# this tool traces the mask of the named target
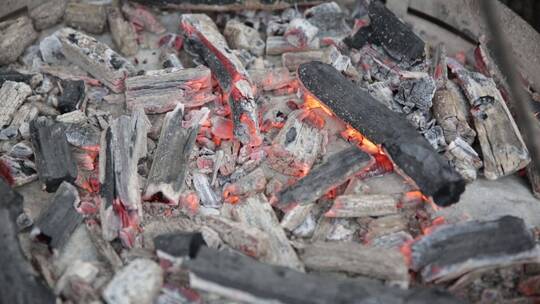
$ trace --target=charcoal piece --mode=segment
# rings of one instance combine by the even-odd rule
[[[444,225],[436,228],[429,234],[414,242],[411,247],[412,269],[416,271],[421,271],[422,276],[425,281],[432,281],[447,276],[449,280],[463,271],[462,267],[470,271],[476,268],[496,265],[503,260],[510,260],[514,257],[531,250],[535,247],[534,237],[521,218],[510,216],[505,216],[496,220],[490,221],[471,221],[450,225]]]
[[[386,303],[390,304],[425,303],[441,303],[448,304],[461,302],[445,292],[431,289],[418,289],[402,290],[397,288],[387,287],[378,282],[363,278],[356,279],[321,276],[303,273],[284,267],[264,264],[247,257],[228,251],[219,251],[206,247],[202,247],[195,259],[183,261],[183,265],[190,271],[190,283],[193,288],[228,296],[237,301],[255,303],[278,301],[284,303],[314,304],[323,303]]]
[[[332,38],[342,38],[349,34],[351,30],[346,21],[346,14],[341,9],[339,5],[335,2],[326,2],[305,10],[304,15],[308,21],[319,29],[317,36],[321,38],[331,37]]]
[[[68,0],[50,0],[42,2],[37,6],[29,10],[29,15],[32,20],[34,25],[37,30],[43,30],[48,28],[54,25],[60,21],[64,15]]]
[[[320,0],[238,0],[208,0],[204,1],[198,0],[133,0],[136,2],[146,5],[155,5],[163,7],[185,11],[185,10],[202,11],[214,11],[218,12],[233,11],[262,10],[282,10],[290,7],[315,4],[320,2]]]
[[[265,91],[269,91],[278,89],[286,86],[293,83],[294,79],[289,71],[285,68],[266,68],[264,69],[249,69],[248,71],[253,81],[257,86]]]
[[[312,169],[307,175],[291,186],[281,191],[277,196],[278,200],[277,206],[281,209],[286,209],[295,204],[305,205],[313,203],[324,194],[331,189],[341,184],[353,175],[369,165],[372,159],[369,155],[361,151],[356,147],[351,147],[331,155],[323,164]]]
[[[183,106],[179,104],[176,109],[166,114],[157,148],[155,152],[151,168],[149,173],[145,196],[149,198],[157,193],[161,193],[168,202],[175,205],[179,203],[180,198],[185,181],[185,177],[188,164],[188,160],[194,147],[195,140],[199,131],[200,121],[194,123],[189,127],[182,127],[184,111]]]
[[[399,85],[398,92],[395,97],[395,100],[400,104],[407,107],[411,108],[415,107],[423,111],[429,111],[432,105],[432,100],[436,89],[436,85],[434,81],[430,76],[426,76],[419,79],[409,79],[402,81]]]
[[[0,69],[0,88],[4,83],[5,81],[20,82],[25,82],[23,83],[29,84],[32,77],[32,75],[28,74],[23,74],[14,70],[4,69]]]
[[[378,194],[373,194],[369,195],[361,194],[353,194],[351,195],[343,195],[336,197],[335,201],[330,210],[325,213],[325,217],[332,217],[341,218],[354,217],[381,216],[399,213],[397,206],[399,199],[398,195]]]
[[[0,205],[0,239],[0,246],[2,250],[0,254],[0,262],[2,266],[2,270],[0,273],[0,303],[12,303],[16,304],[31,303],[54,303],[56,297],[52,291],[45,284],[41,279],[35,276],[35,272],[30,262],[26,260],[19,243],[18,234],[19,230],[16,223],[16,219],[22,213],[23,197],[9,187],[10,186],[0,177],[0,194],[2,198]]]
[[[127,2],[123,2],[123,4],[121,7],[122,11],[132,24],[147,31],[157,34],[163,34],[166,30],[166,29],[152,11],[147,8],[143,6],[137,5],[131,5]]]
[[[82,223],[83,217],[76,211],[75,206],[80,201],[77,189],[72,185],[64,181],[58,189],[52,198],[50,203],[46,210],[43,211],[35,222],[32,233],[40,236],[44,236],[51,247],[60,250],[66,244],[74,230]]]
[[[179,58],[177,53],[175,49],[167,46],[163,46],[160,48],[160,52],[159,59],[161,64],[163,68],[179,68],[183,70],[184,66]]]
[[[234,19],[230,19],[226,24],[224,31],[224,35],[226,38],[229,45],[234,49],[244,49],[249,51],[253,54],[257,56],[263,55],[265,48],[265,43],[261,38],[259,32],[255,29],[246,25],[243,23]]]
[[[116,46],[121,53],[126,56],[132,56],[136,54],[138,50],[137,35],[134,27],[131,23],[124,19],[122,13],[118,7],[110,7],[107,11],[107,19],[112,38]]]
[[[31,182],[37,179],[37,173],[35,165],[33,162],[27,159],[22,159],[16,158],[6,155],[0,156],[0,160],[3,164],[9,168],[10,174],[13,180],[13,186],[17,187]]]
[[[206,246],[206,242],[203,238],[203,235],[199,232],[179,232],[173,233],[161,234],[154,238],[154,243],[155,249],[175,257],[188,257],[194,258],[202,246]]]
[[[431,146],[407,121],[402,115],[391,111],[377,101],[367,92],[358,88],[331,66],[320,62],[313,62],[301,65],[299,71],[299,78],[305,89],[330,109],[338,117],[372,141],[381,144],[396,165],[415,182],[425,195],[432,196],[435,202],[441,206],[447,206],[458,201],[465,188],[465,183],[459,174],[448,163],[442,156],[436,153]]]
[[[94,34],[101,34],[105,28],[107,20],[106,6],[98,3],[85,3],[69,2],[65,10],[64,21],[68,26],[85,31],[86,32]]]
[[[32,91],[31,87],[24,83],[9,81],[5,81],[2,85],[0,89],[0,128],[9,125],[17,111],[25,101],[28,96],[31,95]]]
[[[425,43],[407,25],[402,22],[389,10],[380,1],[371,1],[368,10],[370,21],[369,25],[360,29],[351,37],[345,39],[345,43],[350,47],[360,49],[367,43],[371,43],[381,47],[385,50],[390,57],[397,61],[413,64],[423,60],[425,56]]]
[[[258,146],[262,144],[262,138],[260,134],[259,126],[257,98],[255,87],[249,77],[249,75],[239,58],[230,50],[225,39],[218,29],[215,23],[207,15],[199,14],[183,14],[181,17],[181,27],[187,37],[186,45],[191,47],[195,52],[209,67],[215,75],[221,87],[228,96],[228,101],[231,108],[234,125],[234,135],[244,144],[248,144],[252,146]]]
[[[285,32],[284,36],[287,41],[292,45],[299,48],[305,47],[314,39],[318,32],[318,28],[305,19],[301,18],[296,18],[290,21]]]
[[[67,124],[65,131],[66,136],[68,143],[76,147],[81,148],[87,150],[97,150],[99,147],[100,135],[100,131],[93,125],[89,123],[79,124],[72,123],[74,124]]]
[[[208,176],[199,172],[193,172],[193,186],[197,192],[203,206],[213,208],[219,208],[223,202],[221,200],[212,188],[209,181]]]
[[[15,61],[24,51],[28,47],[37,39],[38,35],[33,27],[32,22],[27,16],[22,16],[17,18],[0,22],[0,65],[6,65]]]
[[[66,113],[71,112],[77,110],[80,103],[84,99],[85,95],[85,84],[83,80],[61,80],[60,84],[62,88],[62,93],[57,99],[58,103],[57,108],[61,113]]]
[[[47,192],[55,192],[58,187],[64,181],[72,183],[77,177],[77,166],[66,138],[64,128],[60,123],[56,123],[49,118],[44,117],[40,117],[30,122],[30,128],[31,140],[34,147],[37,170],[39,179],[45,186]]]
[[[283,36],[268,36],[266,42],[266,55],[280,55],[284,53],[291,52],[303,52],[316,50],[320,48],[320,40],[316,38],[312,40],[306,45],[302,47],[296,47],[288,42]]]
[[[88,223],[86,226],[86,230],[90,239],[94,246],[98,255],[105,261],[106,261],[111,268],[115,271],[117,271],[121,268],[123,264],[121,259],[118,255],[113,247],[110,242],[106,241],[102,236],[102,231],[100,227],[97,223]]]

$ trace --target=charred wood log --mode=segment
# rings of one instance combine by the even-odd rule
[[[208,1],[192,0],[185,1],[181,0],[133,0],[136,2],[147,5],[156,5],[168,8],[184,11],[184,10],[201,11],[214,11],[218,12],[231,11],[254,10],[282,10],[297,5],[313,5],[322,2],[318,0],[271,0],[267,1],[259,0],[242,0],[238,1],[228,0],[212,0]]]
[[[64,180],[71,183],[76,180],[78,172],[76,163],[69,146],[65,133],[64,128],[60,123],[56,123],[49,118],[44,117],[40,117],[30,122],[30,131],[32,143],[34,147],[38,176],[40,180],[45,186],[47,192],[54,192]]]
[[[259,128],[257,105],[255,101],[256,97],[256,91],[252,82],[240,59],[230,50],[224,37],[222,36],[214,22],[207,15],[199,14],[183,14],[181,17],[181,27],[187,37],[186,45],[203,60],[215,75],[221,87],[228,97],[235,129],[234,132],[236,137],[244,144],[249,144],[253,146],[258,146],[262,143],[262,139]]]
[[[369,165],[372,160],[369,155],[361,151],[356,147],[351,147],[331,155],[323,164],[312,169],[307,175],[291,186],[281,191],[277,196],[278,201],[276,206],[282,209],[287,209],[295,204],[305,205],[314,203],[319,198],[328,191],[333,188],[340,185],[353,175]]]
[[[203,246],[195,259],[187,260],[183,263],[190,271],[190,284],[194,288],[210,292],[215,292],[242,302],[255,303],[277,301],[285,303],[340,303],[363,302],[377,302],[393,304],[402,303],[460,303],[457,299],[444,292],[427,289],[421,289],[401,290],[396,288],[386,287],[379,283],[368,279],[345,279],[307,274],[279,266],[273,266],[257,262],[251,258],[227,251],[218,251]]]
[[[512,216],[505,216],[499,219],[491,221],[472,221],[451,225],[445,225],[438,227],[431,233],[414,242],[411,247],[411,268],[416,271],[420,271],[424,281],[443,281],[450,280],[473,270],[494,265],[498,266],[518,261],[524,261],[538,255],[538,249],[534,250],[535,246],[534,237],[524,224],[523,220]]]
[[[21,304],[26,303],[51,303],[55,302],[55,298],[54,294],[45,284],[40,278],[36,277],[31,265],[26,259],[19,244],[19,240],[17,236],[19,231],[16,222],[16,218],[22,211],[22,206],[23,200],[21,196],[10,188],[8,184],[0,177],[0,194],[2,198],[0,205],[0,229],[2,232],[0,235],[0,245],[2,249],[0,256],[0,262],[3,268],[0,274],[0,303],[7,303]]]
[[[410,124],[403,116],[390,110],[374,99],[369,93],[358,88],[331,66],[320,62],[312,62],[300,66],[298,76],[305,89],[317,99],[327,106],[334,114],[370,140],[383,146],[390,157],[397,166],[415,182],[425,195],[432,196],[438,205],[446,206],[457,202],[465,187],[465,183],[461,177],[431,146]]]
[[[371,1],[368,10],[368,15],[370,20],[369,25],[361,28],[351,37],[346,39],[345,43],[351,47],[359,49],[363,47],[366,43],[371,43],[382,47],[390,57],[397,61],[413,64],[423,60],[425,56],[425,44],[423,40],[414,33],[410,27],[405,24],[379,1]]]
[[[66,244],[74,230],[82,223],[83,217],[76,211],[75,206],[80,201],[77,189],[72,185],[64,181],[58,189],[53,197],[51,202],[47,209],[42,212],[36,221],[33,229],[32,234],[38,237],[44,237],[47,243],[53,248],[60,250]]]

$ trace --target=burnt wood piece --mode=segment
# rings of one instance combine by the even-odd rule
[[[389,304],[424,303],[462,303],[447,293],[439,290],[427,289],[416,289],[404,290],[385,286],[378,282],[362,278],[351,279],[328,276],[320,276],[313,274],[307,274],[281,266],[273,266],[258,262],[248,257],[229,251],[219,251],[206,247],[202,247],[195,259],[184,261],[183,265],[190,270],[190,283],[192,288],[218,293],[242,302],[257,303],[278,301],[284,303],[312,304],[335,303],[385,303]]]
[[[86,32],[94,34],[102,34],[107,23],[107,19],[106,6],[103,4],[69,2],[65,10],[64,21],[68,26],[85,31]]]
[[[179,203],[180,198],[185,181],[185,177],[189,158],[193,149],[196,138],[199,131],[200,122],[196,122],[188,127],[183,127],[183,119],[184,111],[183,106],[179,104],[176,109],[166,114],[165,120],[162,129],[157,148],[155,151],[151,168],[149,173],[145,196],[149,198],[157,193],[161,193],[168,202],[175,205]]]
[[[488,78],[482,74],[466,70],[461,64],[452,58],[448,58],[448,65],[451,72],[455,75],[471,106],[471,112],[482,152],[484,164],[484,175],[489,179],[494,179],[511,174],[525,167],[530,161],[529,153],[515,122],[500,92],[497,88],[492,78]]]
[[[175,257],[188,257],[194,258],[202,246],[206,246],[206,242],[203,238],[203,235],[199,232],[179,232],[173,233],[161,234],[154,238],[154,243],[155,249]]]
[[[24,83],[18,82],[9,81],[5,81],[2,85],[0,89],[0,128],[10,124],[17,111],[25,101],[28,96],[32,94],[32,90],[30,86]]]
[[[228,96],[229,104],[231,108],[234,125],[234,135],[244,144],[248,144],[252,146],[258,146],[263,143],[260,133],[258,119],[258,107],[256,101],[256,90],[245,68],[239,58],[230,50],[224,37],[219,31],[215,23],[207,15],[201,14],[183,14],[180,21],[181,27],[187,37],[186,45],[190,50],[198,55],[212,71],[215,75],[222,89]]]
[[[21,16],[21,17],[0,22],[0,66],[9,64],[17,60],[17,59],[24,51],[28,47],[37,39],[38,33],[34,30],[31,19],[26,16]]]
[[[285,32],[284,36],[287,42],[296,47],[300,48],[305,47],[315,38],[317,34],[319,29],[304,18],[296,18],[290,21]]]
[[[370,21],[368,26],[360,28],[352,37],[345,38],[345,43],[350,47],[358,49],[362,48],[367,43],[371,43],[382,47],[390,57],[397,61],[412,64],[424,60],[425,54],[425,44],[423,40],[414,33],[410,27],[405,24],[379,1],[372,1],[368,8],[368,14]]]
[[[82,223],[83,217],[76,210],[74,205],[80,202],[78,191],[74,186],[67,182],[63,182],[58,189],[52,198],[46,210],[43,211],[35,222],[33,234],[44,236],[51,247],[60,250],[66,244],[74,230]]]
[[[52,119],[45,117],[40,117],[30,122],[30,130],[31,140],[34,147],[36,165],[39,179],[45,186],[47,192],[55,192],[62,182],[65,181],[72,183],[76,180],[78,172],[76,163],[71,151],[66,137],[64,128],[61,123],[55,123]]]
[[[125,96],[128,109],[132,109],[138,106],[142,106],[147,114],[170,112],[180,103],[189,106],[203,98],[209,101],[215,98],[210,91],[212,87],[211,80],[211,73],[208,68],[201,66],[200,67],[184,69],[182,68],[176,68],[154,71],[146,75],[130,77],[125,80],[126,89]]]
[[[266,55],[280,55],[284,53],[291,52],[302,52],[316,50],[320,48],[320,39],[316,38],[310,41],[306,46],[302,47],[296,47],[292,45],[282,36],[268,36],[266,42]]]
[[[70,112],[77,110],[79,105],[83,100],[85,96],[85,84],[83,80],[62,80],[60,84],[62,88],[62,94],[58,98],[58,103],[57,108],[61,113],[65,113]]]
[[[30,17],[33,21],[34,26],[36,30],[43,30],[53,26],[61,20],[64,15],[68,0],[50,0],[48,1],[39,1],[39,5],[33,8],[29,9],[28,13]]]
[[[343,195],[336,197],[332,206],[325,214],[326,217],[344,218],[353,217],[380,216],[394,214],[398,213],[397,205],[399,201],[399,195],[377,194],[350,194],[348,195]]]
[[[12,186],[17,187],[29,183],[37,179],[37,173],[35,165],[33,162],[27,159],[19,158],[12,157],[8,155],[0,155],[0,160],[3,164],[9,168],[10,174],[13,180]]]
[[[54,294],[41,279],[36,276],[31,264],[26,259],[20,247],[19,243],[18,234],[19,230],[16,221],[17,216],[22,213],[23,201],[23,197],[9,187],[10,186],[0,177],[0,195],[2,199],[0,202],[0,246],[2,250],[0,254],[0,262],[2,266],[2,271],[0,271],[0,303],[12,303],[16,304],[35,303],[54,303],[56,298]]]
[[[375,248],[351,242],[317,242],[304,247],[301,256],[307,268],[319,271],[334,271],[351,273],[382,280],[395,282],[401,284],[404,288],[408,287],[410,277],[404,256],[398,250],[392,249]]]
[[[124,79],[128,76],[134,73],[135,69],[132,64],[105,44],[98,41],[94,38],[69,28],[64,28],[58,31],[58,37],[62,45],[62,52],[67,59],[84,70],[103,83],[115,93],[120,93],[124,91]]]
[[[5,81],[22,82],[29,84],[32,77],[32,75],[28,74],[23,74],[18,72],[14,70],[4,69],[0,69],[0,87],[2,86]]]
[[[252,10],[282,10],[296,5],[300,6],[313,5],[323,2],[319,0],[210,0],[206,1],[202,0],[190,0],[186,1],[182,0],[132,0],[145,5],[155,5],[159,6],[183,11],[187,10],[194,11],[214,11],[218,12]]]
[[[295,204],[305,205],[313,203],[324,194],[328,191],[344,182],[353,175],[369,165],[372,161],[372,157],[353,146],[332,155],[323,163],[313,168],[307,175],[291,186],[283,190],[277,195],[278,201],[277,206],[281,209],[287,209]]]
[[[347,15],[336,2],[324,2],[316,6],[310,8],[305,11],[304,15],[310,23],[319,29],[317,36],[321,38],[326,38],[326,37],[343,39],[343,38],[350,33],[351,29],[347,22]]]
[[[423,281],[431,281],[445,277],[451,279],[462,274],[480,267],[496,266],[504,260],[509,261],[536,247],[532,233],[525,225],[522,219],[511,216],[505,216],[496,220],[490,221],[472,221],[451,225],[446,225],[438,227],[433,231],[412,244],[411,249],[411,268],[416,271],[421,271]]]
[[[332,66],[319,62],[311,62],[300,66],[298,73],[299,80],[307,91],[324,104],[338,117],[372,141],[383,146],[387,153],[398,167],[413,180],[425,195],[432,196],[436,203],[441,206],[447,206],[458,201],[465,188],[465,182],[443,157],[436,152],[425,138],[401,115],[390,110],[376,100],[366,91],[362,90],[349,81]]]
[[[138,50],[137,35],[134,27],[131,23],[124,19],[120,8],[115,6],[107,8],[107,19],[112,38],[117,48],[123,55],[128,56],[132,56],[136,54]]]
[[[180,68],[180,69],[184,68],[184,65],[179,58],[178,55],[177,51],[173,48],[166,45],[165,45],[160,48],[160,52],[159,59],[161,64],[163,68]]]
[[[102,231],[100,226],[96,223],[87,223],[86,230],[91,241],[96,249],[96,251],[100,257],[107,262],[114,271],[118,271],[122,267],[123,263],[121,259],[115,250],[112,246],[110,242],[106,241],[102,236]]]

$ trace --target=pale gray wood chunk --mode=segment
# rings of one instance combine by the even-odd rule
[[[14,62],[24,51],[24,50],[36,40],[38,36],[37,32],[33,28],[32,22],[27,16],[22,16],[18,18],[0,22],[0,65],[5,65]]]
[[[5,81],[0,89],[0,127],[8,125],[12,122],[13,117],[17,112],[17,111],[25,101],[27,97],[31,95],[32,91],[31,87],[26,84],[21,82]]]
[[[343,195],[336,197],[336,198],[330,210],[324,214],[327,217],[344,218],[353,217],[380,216],[394,214],[398,213],[397,203],[399,202],[399,195],[377,194],[366,195],[364,194],[354,194],[350,195]]]
[[[64,21],[68,26],[85,31],[86,32],[94,34],[101,34],[105,29],[107,18],[106,8],[104,4],[98,3],[85,3],[69,2],[66,8],[64,17]]]

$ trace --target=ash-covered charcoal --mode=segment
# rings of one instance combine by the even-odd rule
[[[211,186],[207,175],[197,172],[193,172],[193,186],[197,192],[203,206],[213,208],[219,208],[223,202],[221,200]]]
[[[331,66],[320,62],[313,62],[300,66],[298,76],[300,81],[308,92],[324,104],[338,117],[372,141],[383,146],[394,163],[417,184],[425,195],[432,196],[438,205],[446,206],[457,202],[465,187],[465,183],[461,177],[448,163],[441,155],[437,154],[426,140],[399,114],[391,111],[377,101],[367,92],[358,88]]]
[[[399,284],[403,287],[408,287],[410,278],[404,256],[397,250],[393,249],[374,248],[350,242],[317,242],[304,247],[301,256],[307,268],[319,271],[337,271],[357,274],[377,279],[388,281]]]
[[[107,10],[107,19],[110,32],[113,40],[117,48],[123,55],[128,56],[132,56],[136,54],[138,50],[137,35],[134,27],[131,23],[124,19],[122,13],[118,7],[109,7]]]
[[[310,23],[310,22],[303,18],[295,18],[289,22],[284,34],[285,40],[295,47],[300,48],[304,48],[308,46],[311,41],[315,38],[318,32],[318,28]]]
[[[364,236],[365,242],[369,243],[374,240],[382,236],[393,234],[402,231],[408,231],[408,225],[407,221],[403,215],[397,214],[394,215],[384,216],[376,218],[369,222],[368,227],[368,232]]]
[[[302,273],[285,267],[267,265],[230,251],[219,251],[203,247],[194,259],[184,261],[183,265],[190,270],[190,284],[193,288],[226,296],[236,301],[257,302],[264,302],[277,301],[285,303],[339,303],[362,302],[399,303],[460,303],[457,299],[444,292],[427,289],[419,289],[401,290],[397,288],[385,287],[381,283],[363,278],[349,279],[314,275]]]
[[[419,37],[405,24],[379,1],[371,1],[368,8],[369,23],[370,24],[357,30],[352,36],[344,40],[348,46],[359,49],[368,43],[374,44],[383,48],[387,54],[395,60],[406,64],[413,65],[424,60],[425,56],[425,42]]]
[[[34,153],[33,148],[30,143],[29,143],[25,141],[21,141],[13,146],[10,150],[7,155],[8,155],[15,158],[25,159],[29,159],[33,157]]]
[[[80,201],[79,195],[77,190],[74,186],[67,182],[63,182],[57,190],[48,206],[39,216],[35,222],[32,234],[39,238],[44,237],[46,241],[52,248],[61,250],[67,242],[74,231],[82,222],[83,216],[76,211],[75,207]]]
[[[66,58],[72,63],[78,66],[102,82],[115,93],[119,93],[124,91],[124,79],[128,76],[135,72],[132,64],[105,44],[98,41],[94,38],[69,28],[62,28],[57,34],[62,44],[62,51]]]
[[[15,134],[18,132],[25,139],[29,139],[29,123],[37,117],[39,113],[39,109],[30,103],[24,103],[13,116],[10,126],[0,132],[1,135],[4,131],[11,134]]]
[[[39,44],[39,51],[44,62],[50,64],[58,64],[62,62],[65,58],[62,52],[62,45],[56,34],[51,35],[46,37],[41,40]]]
[[[161,47],[160,46],[160,51],[159,60],[163,68],[176,68],[183,69],[184,65],[180,59],[179,59],[177,51],[173,48],[165,45]]]
[[[286,0],[208,0],[203,1],[199,0],[133,0],[136,2],[147,5],[157,5],[162,7],[175,9],[183,11],[188,10],[200,11],[217,12],[239,11],[262,10],[282,10],[290,7],[310,5],[315,4],[320,2],[320,0],[295,0],[297,1]]]
[[[289,231],[293,231],[303,225],[311,215],[314,208],[316,204],[310,204],[308,205],[297,205],[292,208],[286,212],[281,221],[280,224],[283,228]]]
[[[319,29],[317,36],[321,38],[326,38],[328,37],[341,39],[350,33],[351,29],[346,21],[346,15],[336,2],[326,2],[308,9],[304,13],[304,15],[310,23]]]
[[[432,100],[435,93],[436,87],[435,83],[432,77],[425,75],[427,76],[417,79],[408,79],[401,82],[399,86],[398,91],[395,97],[396,102],[397,102],[405,107],[411,108],[411,109],[415,107],[423,111],[427,111],[431,108],[432,104]]]
[[[303,52],[316,50],[320,48],[320,39],[316,38],[311,40],[305,46],[301,47],[297,47],[291,44],[282,36],[268,36],[266,42],[266,55],[280,55],[284,53],[295,52]]]
[[[239,197],[252,195],[253,194],[263,192],[265,188],[267,181],[263,168],[259,167],[235,182],[231,184],[226,185],[223,190],[223,196],[224,200],[234,204],[238,201]]]
[[[168,112],[174,109],[177,105],[181,103],[188,107],[197,107],[214,99],[216,97],[210,91],[212,87],[211,80],[211,73],[208,68],[200,66],[200,67],[184,69],[180,68],[175,68],[148,72],[146,75],[128,77],[125,82],[126,89],[125,96],[128,109],[133,109],[137,107],[143,107],[146,113],[151,114]]]
[[[30,80],[32,79],[33,75],[29,74],[24,74],[14,70],[8,69],[0,68],[0,87],[7,81],[18,82],[22,82],[28,84],[30,84]]]
[[[332,155],[323,163],[313,168],[307,175],[291,186],[281,191],[277,196],[278,201],[276,206],[282,209],[287,209],[296,204],[305,205],[314,203],[319,198],[328,191],[333,188],[340,185],[353,175],[369,165],[373,159],[367,154],[361,151],[356,147],[351,147],[343,150]]]
[[[37,173],[35,164],[31,160],[12,157],[7,155],[0,156],[0,160],[3,164],[9,168],[9,173],[13,180],[13,186],[18,187],[29,183],[37,179]]]
[[[500,92],[497,88],[493,80],[479,73],[468,71],[458,62],[452,58],[448,58],[448,65],[451,72],[455,75],[471,106],[471,112],[482,151],[484,166],[484,175],[489,179],[494,179],[511,174],[525,167],[530,161],[530,156],[515,122]]]
[[[436,125],[422,132],[422,133],[426,139],[436,151],[440,152],[444,150],[445,149],[447,145],[444,137],[444,133],[442,128],[440,126]]]
[[[15,61],[24,51],[28,47],[38,38],[38,34],[34,29],[31,20],[26,16],[22,16],[20,17],[0,22],[0,65],[6,65]]]
[[[386,107],[395,112],[402,112],[402,106],[395,101],[392,90],[390,86],[387,82],[381,82],[376,82],[368,85],[368,92],[378,101],[385,105]]]
[[[476,151],[465,141],[459,137],[458,137],[448,145],[445,155],[454,165],[457,171],[468,181],[474,181],[477,177],[477,171],[482,167],[483,163]]]
[[[30,122],[30,129],[31,139],[35,152],[36,163],[39,179],[45,186],[47,192],[54,192],[63,181],[73,183],[77,177],[77,166],[71,151],[65,134],[65,130],[62,124],[54,122],[50,118],[40,117]]]
[[[510,264],[517,261],[525,261],[538,255],[533,236],[522,219],[511,216],[505,216],[496,220],[490,221],[471,221],[450,225],[443,225],[436,228],[429,234],[414,242],[411,246],[411,268],[415,271],[420,271],[423,281],[429,282],[436,281],[447,281],[477,269]]]
[[[188,161],[193,149],[196,137],[200,129],[200,125],[207,115],[204,114],[197,117],[197,121],[191,121],[188,127],[183,126],[184,109],[182,104],[178,104],[174,110],[166,114],[157,148],[154,153],[152,165],[148,176],[145,197],[149,199],[156,194],[160,193],[170,204],[178,205],[185,182],[185,178],[188,165]],[[209,111],[206,108],[205,114]]]
[[[87,3],[69,2],[65,10],[64,21],[70,27],[90,33],[95,34],[101,34],[104,30],[107,23],[107,19],[106,6],[102,3]]]
[[[244,49],[250,51],[253,55],[260,56],[264,54],[265,48],[265,43],[261,38],[259,32],[255,29],[246,25],[245,24],[231,18],[226,24],[224,31],[224,35],[227,40],[228,44],[234,49]]]
[[[151,11],[143,6],[139,5],[132,5],[128,2],[124,2],[121,8],[124,14],[136,28],[140,29],[144,29],[150,32],[157,34],[163,34],[166,30],[166,29]]]
[[[3,83],[0,89],[0,128],[6,126],[10,124],[14,116],[21,105],[25,102],[26,98],[32,94],[32,90],[30,86],[22,82],[16,82],[7,80]]]
[[[353,194],[351,195],[343,195],[336,197],[333,205],[325,214],[326,217],[338,218],[355,217],[378,216],[390,215],[398,213],[397,205],[399,200],[399,197],[395,195],[380,194],[364,195]]]
[[[2,232],[0,235],[0,246],[2,250],[0,254],[0,262],[3,268],[0,274],[0,303],[53,303],[55,300],[55,294],[45,284],[42,280],[35,275],[35,271],[30,263],[26,258],[21,249],[18,236],[19,230],[16,223],[16,219],[22,212],[23,201],[22,196],[10,188],[10,187],[0,176],[0,195],[2,199],[0,203],[0,228]]]
[[[83,80],[61,80],[60,84],[62,93],[58,96],[57,100],[57,104],[56,108],[62,113],[66,113],[74,111],[78,109],[80,104],[83,100],[85,96],[85,84]]]
[[[49,1],[45,1],[34,7],[30,9],[28,13],[30,17],[33,21],[34,27],[38,30],[43,30],[48,28],[56,24],[61,20],[64,15],[68,0],[51,0]]]
[[[334,49],[330,47],[324,49],[311,51],[299,52],[289,52],[282,54],[282,64],[291,71],[296,71],[301,64],[310,62],[314,61],[318,61],[330,64],[332,63],[331,56],[330,56]]]
[[[99,148],[100,140],[100,132],[98,128],[93,125],[89,123],[70,123],[66,125],[65,133],[68,143],[76,147],[81,148],[87,150],[96,150]]]
[[[200,232],[178,232],[174,233],[161,234],[154,238],[154,245],[155,249],[159,252],[160,251],[168,255],[175,257],[187,257],[194,258],[202,246],[207,246],[203,236]]]
[[[258,146],[262,144],[262,138],[260,134],[258,118],[258,112],[256,100],[256,92],[247,72],[238,57],[232,53],[228,46],[224,37],[222,36],[214,22],[207,15],[199,14],[183,14],[181,17],[181,27],[187,38],[186,44],[206,63],[216,76],[219,83],[224,92],[228,95],[228,101],[231,108],[235,130],[235,136],[244,144],[248,144],[252,146]]]

